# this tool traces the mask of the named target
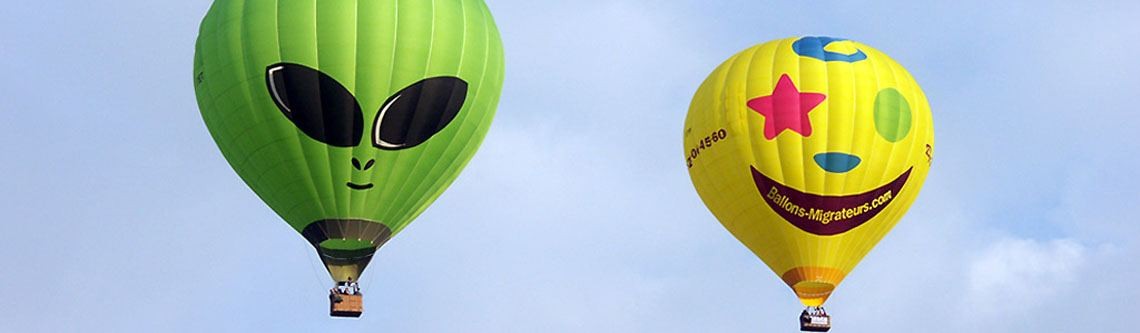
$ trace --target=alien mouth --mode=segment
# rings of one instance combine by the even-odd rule
[[[346,185],[350,188],[356,190],[365,190],[370,189],[375,186],[372,183],[360,185],[352,183],[353,182],[348,182]]]
[[[751,167],[754,182],[765,202],[781,217],[803,231],[817,235],[828,236],[844,233],[868,221],[876,216],[897,198],[909,178],[913,167],[904,172],[891,182],[866,192],[858,194],[838,196],[829,196],[806,193],[779,183]]]

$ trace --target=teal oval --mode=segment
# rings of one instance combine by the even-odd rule
[[[828,152],[814,155],[814,160],[820,167],[826,171],[836,173],[844,173],[853,169],[861,163],[861,159],[857,156],[845,153],[832,152]]]

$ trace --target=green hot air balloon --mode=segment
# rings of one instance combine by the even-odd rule
[[[503,83],[503,54],[500,37],[487,6],[480,0],[216,0],[201,24],[194,61],[194,84],[202,117],[224,157],[249,187],[317,250],[334,281],[357,281],[376,250],[418,216],[451,184],[476,151],[490,126]]]

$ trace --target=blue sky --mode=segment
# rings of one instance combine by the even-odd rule
[[[890,54],[917,78],[931,101],[939,147],[931,176],[910,213],[845,281],[828,304],[839,332],[890,332],[917,329],[934,332],[1128,332],[1140,265],[1136,208],[1140,206],[1140,146],[1135,97],[1140,88],[1140,31],[1135,24],[1140,2],[915,2],[601,1],[487,0],[502,33],[507,55],[507,76],[498,115],[479,153],[452,187],[412,225],[384,247],[364,277],[367,313],[361,320],[330,320],[326,312],[327,277],[306,242],[276,217],[233,173],[213,144],[196,109],[190,71],[197,26],[211,1],[16,1],[0,12],[0,105],[0,201],[7,230],[0,233],[0,331],[243,332],[381,331],[386,332],[793,332],[799,305],[788,288],[717,223],[693,191],[682,159],[681,126],[693,91],[714,67],[735,52],[766,40],[798,35],[828,35],[857,39]]]

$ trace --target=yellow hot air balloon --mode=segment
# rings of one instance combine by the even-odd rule
[[[931,166],[934,140],[931,112],[922,90],[906,70],[883,53],[859,42],[827,37],[804,37],[777,40],[751,47],[731,57],[712,72],[696,92],[685,121],[684,149],[691,180],[704,203],[726,228],[776,273],[811,311],[802,317],[805,330],[830,328],[829,318],[820,308],[843,279],[874,246],[896,224],[916,198]]]

